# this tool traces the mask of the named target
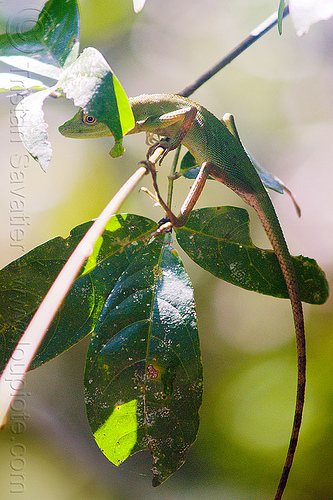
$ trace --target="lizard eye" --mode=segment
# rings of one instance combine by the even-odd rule
[[[93,125],[95,124],[97,120],[91,115],[87,114],[82,116],[82,122],[87,125]]]

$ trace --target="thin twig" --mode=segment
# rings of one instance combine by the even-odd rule
[[[146,167],[140,166],[134,174],[129,178],[112,199],[99,216],[90,228],[71,255],[47,294],[33,317],[10,358],[0,379],[0,426],[4,425],[7,413],[10,407],[11,403],[18,391],[25,374],[29,367],[62,301],[66,295],[83,264],[92,252],[96,241],[103,231],[111,216],[115,214],[127,197],[146,173]],[[12,369],[18,358],[20,361],[20,373],[15,372],[15,388],[12,387]],[[24,359],[22,359],[22,351],[24,354]]]
[[[275,12],[256,28],[238,45],[230,52],[211,68],[191,84],[183,89],[178,95],[188,97],[196,91],[201,86],[210,79],[218,72],[226,66],[271,29],[278,23],[278,12]],[[283,14],[283,18],[289,14],[289,10],[288,6],[284,8]]]
[[[167,204],[169,208],[171,208],[173,193],[174,176],[177,166],[179,159],[181,148],[181,144],[177,149],[174,156],[173,163],[172,165],[170,174],[168,178],[169,182],[168,185]]]

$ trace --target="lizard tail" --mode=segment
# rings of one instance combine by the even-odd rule
[[[279,262],[286,284],[291,304],[293,314],[296,337],[298,364],[297,391],[294,418],[291,436],[284,466],[280,480],[274,500],[281,500],[291,468],[297,444],[302,419],[305,395],[306,371],[306,348],[303,309],[300,297],[297,279],[289,251],[280,225],[272,227],[272,224],[265,214],[268,210],[267,204],[270,203],[269,212],[273,211],[272,216],[278,221],[274,208],[270,200],[265,199],[265,212],[262,208],[258,201],[253,206],[264,228]]]
[[[300,298],[299,289],[296,275],[289,251],[273,205],[267,194],[263,197],[241,193],[243,200],[255,210],[270,241],[279,263],[284,277],[290,300],[293,314],[296,337],[298,365],[297,390],[295,410],[292,431],[286,458],[280,480],[274,500],[281,500],[291,468],[297,444],[302,419],[305,395],[306,371],[306,350],[304,320],[302,305]]]

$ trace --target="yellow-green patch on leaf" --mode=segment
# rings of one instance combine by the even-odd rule
[[[98,430],[94,434],[95,440],[102,451],[111,462],[117,466],[129,456],[137,441],[137,417],[136,413],[137,405],[137,400],[130,400],[132,401],[115,406],[114,410],[110,416]]]

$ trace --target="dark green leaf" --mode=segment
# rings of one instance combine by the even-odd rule
[[[246,210],[234,207],[218,207],[216,208],[206,208],[193,211],[186,225],[176,229],[177,240],[186,253],[198,264],[203,268],[219,278],[246,289],[281,298],[289,298],[283,276],[275,254],[272,250],[262,250],[253,245],[249,231],[249,217]],[[301,256],[292,257],[299,284],[300,292],[302,301],[314,304],[321,304],[325,302],[328,296],[328,285],[324,273],[313,259]]]
[[[96,137],[108,135],[113,135],[116,143],[110,153],[114,157],[121,155],[124,151],[122,144],[122,138],[135,124],[133,113],[124,90],[105,59],[95,48],[88,47],[71,66],[67,68],[59,83],[68,98],[74,99],[74,104],[83,108],[84,112],[91,115],[101,123],[106,125],[105,130],[101,135],[96,133]],[[67,137],[82,138],[86,137],[82,130],[81,109],[75,116],[60,127],[59,131]],[[86,81],[84,89],[80,83],[82,77]]]
[[[166,241],[168,236],[158,237],[132,259],[110,293],[100,314],[88,352],[85,376],[87,414],[95,439],[110,461],[117,465],[130,454],[148,448],[153,456],[153,485],[158,485],[182,465],[188,450],[195,439],[199,423],[198,412],[202,396],[202,369],[192,287],[177,254]]]
[[[0,56],[25,56],[53,66],[63,67],[74,46],[79,40],[79,13],[77,0],[50,0],[45,5],[38,18],[36,25],[30,30],[22,33],[19,26],[10,26],[11,30],[18,31],[13,33],[9,32],[0,36]]]
[[[130,130],[134,127],[135,123],[132,111],[125,93],[120,83],[114,74],[110,70],[102,79],[92,98],[86,106],[85,111],[95,117],[99,121],[106,124],[110,129],[115,140],[115,145],[109,154],[114,157],[120,156],[124,151],[121,141],[122,137]]]
[[[283,194],[284,190],[283,185],[278,179],[269,172],[262,167],[251,154],[247,151],[246,150],[247,155],[248,155],[260,178],[262,182],[265,187],[281,194]]]
[[[188,151],[187,151],[183,157],[180,166],[180,174],[184,176],[185,178],[194,179],[198,175],[200,168],[200,167],[197,163],[193,155]]]
[[[33,361],[31,368],[37,367],[66,350],[92,331],[101,309],[110,290],[128,264],[128,260],[145,246],[145,238],[158,227],[156,223],[142,217],[124,214],[115,216],[111,218],[104,233],[96,244],[94,252],[87,262],[81,274],[76,280],[48,331]],[[91,225],[90,222],[81,225],[72,230],[70,236],[65,239],[59,237],[42,244],[10,264],[0,271],[0,327],[2,336],[0,356],[0,370],[1,372],[33,315],[50,287],[70,255]]]

